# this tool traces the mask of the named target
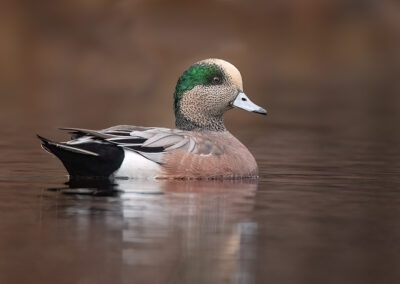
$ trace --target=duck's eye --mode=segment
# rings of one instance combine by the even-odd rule
[[[212,83],[215,84],[219,84],[223,81],[222,80],[220,77],[216,76],[214,78],[213,76]]]

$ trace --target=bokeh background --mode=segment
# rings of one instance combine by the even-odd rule
[[[156,283],[265,283],[266,279],[272,283],[398,283],[400,278],[399,264],[400,172],[400,2],[387,0],[281,0],[271,1],[223,0],[184,1],[150,0],[2,0],[0,7],[0,283],[131,283],[132,279]],[[75,127],[99,129],[119,124],[173,127],[172,96],[178,76],[192,63],[210,57],[224,58],[238,67],[244,79],[244,90],[253,101],[270,111],[267,117],[233,109],[226,116],[226,125],[254,154],[261,170],[258,184],[250,184],[251,194],[247,194],[245,185],[223,185],[232,192],[219,196],[193,193],[218,190],[219,184],[184,184],[193,194],[164,194],[163,190],[152,196],[133,193],[110,199],[64,195],[47,189],[65,187],[66,173],[59,161],[42,152],[35,134],[57,139],[67,138],[57,127]]]
[[[360,128],[371,127],[375,124],[357,112],[377,111],[389,116],[387,123],[398,117],[398,78],[400,62],[400,5],[398,1],[295,0],[275,1],[222,0],[216,1],[139,1],[76,0],[68,1],[17,1],[2,1],[0,12],[0,116],[2,124],[11,124],[18,128],[26,127],[24,131],[50,129],[61,126],[101,128],[116,124],[156,125],[173,127],[172,95],[178,75],[193,62],[210,57],[222,58],[231,62],[241,70],[246,93],[255,101],[270,111],[269,122],[314,123],[313,112],[324,109],[319,121],[345,126],[349,112],[354,112],[352,118],[359,122]],[[236,110],[228,115],[227,124],[232,127],[253,123],[269,128],[266,120]],[[328,107],[340,104],[340,108]]]

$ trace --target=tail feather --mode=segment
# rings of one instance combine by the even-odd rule
[[[48,139],[44,138],[45,137],[38,135],[40,134],[36,134],[39,139],[44,143],[47,143],[52,142]]]
[[[52,141],[39,135],[36,136],[41,140],[43,149],[59,158],[71,176],[109,176],[122,165],[121,164],[124,157],[124,152],[121,148],[111,144],[102,144],[91,142],[83,144],[69,145],[63,143]]]
[[[39,135],[36,136],[43,142],[42,146],[49,145],[53,145],[53,146],[61,148],[67,151],[76,152],[74,153],[89,155],[96,156],[100,156],[97,153],[87,150],[72,146],[61,143],[55,142],[45,138]]]

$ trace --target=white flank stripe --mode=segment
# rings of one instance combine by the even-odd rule
[[[130,178],[155,178],[162,173],[162,169],[160,165],[154,162],[147,159],[139,154],[128,150],[124,150],[125,157],[119,169],[113,173],[113,177]]]

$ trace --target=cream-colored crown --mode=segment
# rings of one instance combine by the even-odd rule
[[[196,63],[209,63],[219,65],[227,74],[227,75],[231,77],[232,83],[236,85],[241,90],[243,90],[243,84],[241,75],[238,69],[232,64],[224,60],[220,59],[211,58],[209,59],[203,60]]]

